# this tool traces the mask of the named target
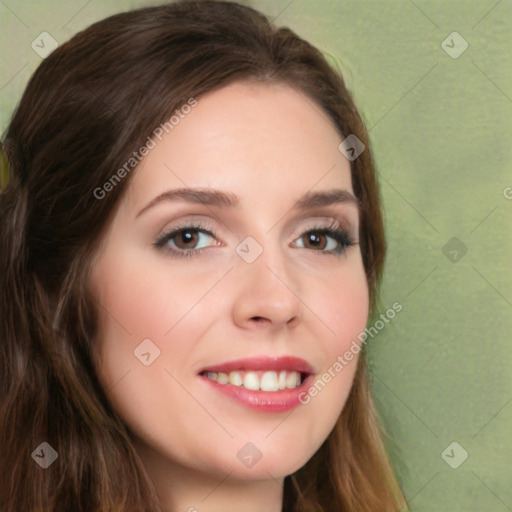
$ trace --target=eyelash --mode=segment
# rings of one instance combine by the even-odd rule
[[[198,256],[211,247],[198,249],[172,249],[164,247],[166,243],[180,233],[186,231],[199,231],[215,239],[214,233],[205,226],[199,223],[189,222],[183,225],[178,226],[170,231],[162,234],[153,244],[155,248],[167,253],[173,257],[181,257],[188,258]],[[316,225],[304,232],[299,238],[303,238],[305,236],[314,233],[325,235],[333,239],[339,244],[337,248],[330,251],[310,249],[323,255],[340,256],[350,247],[358,244],[346,230],[338,228],[339,222],[335,221],[328,226]]]

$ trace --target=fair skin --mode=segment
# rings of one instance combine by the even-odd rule
[[[342,355],[365,327],[368,315],[368,290],[358,240],[359,217],[357,203],[346,199],[353,192],[348,161],[337,148],[342,139],[328,116],[311,100],[286,85],[261,85],[236,83],[197,98],[198,104],[146,157],[134,175],[104,238],[92,270],[91,287],[103,314],[97,346],[98,375],[113,405],[127,425],[166,511],[230,512],[235,510],[280,512],[284,477],[302,468],[329,435],[346,402],[357,365],[357,356],[312,399],[283,412],[254,409],[217,390],[200,371],[207,367],[243,358],[262,356],[294,356],[310,363],[315,381]],[[197,187],[220,190],[238,196],[239,204],[235,207],[190,202],[180,199],[161,201],[138,214],[149,202],[167,190]],[[345,190],[344,201],[297,210],[292,207],[304,194],[333,190]],[[235,250],[250,235],[264,251],[249,264]],[[147,367],[133,354],[144,339],[151,339],[150,354],[158,347],[160,355]],[[160,236],[193,221],[202,227],[164,241],[163,250],[153,245]],[[247,443],[256,447],[262,458],[249,467],[237,454]],[[319,229],[341,227],[356,243],[347,246]],[[172,250],[193,253],[191,258],[173,256]]]

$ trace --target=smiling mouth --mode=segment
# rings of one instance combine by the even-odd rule
[[[241,371],[221,372],[204,371],[199,374],[222,385],[231,385],[255,391],[260,391],[273,392],[294,389],[300,386],[308,375],[307,373],[303,372],[283,370],[279,371]]]

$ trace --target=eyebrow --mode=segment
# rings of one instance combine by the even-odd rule
[[[153,199],[140,210],[136,217],[138,217],[146,211],[154,206],[163,202],[181,200],[192,203],[210,205],[225,208],[236,208],[240,203],[239,197],[232,193],[209,188],[195,188],[187,187],[166,191],[160,194]],[[313,192],[309,191],[297,200],[291,210],[307,210],[319,207],[329,206],[335,204],[349,204],[359,207],[359,201],[352,193],[347,190],[341,189],[332,189],[325,191]]]

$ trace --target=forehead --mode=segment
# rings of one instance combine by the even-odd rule
[[[249,201],[259,199],[282,201],[289,196],[291,202],[309,190],[323,190],[335,187],[352,191],[349,161],[337,150],[342,138],[331,119],[317,103],[303,93],[284,84],[236,83],[198,97],[196,106],[178,113],[174,121],[179,120],[168,133],[164,133],[140,164],[130,184],[129,201],[135,208],[167,189],[187,187],[209,187],[231,191]]]

